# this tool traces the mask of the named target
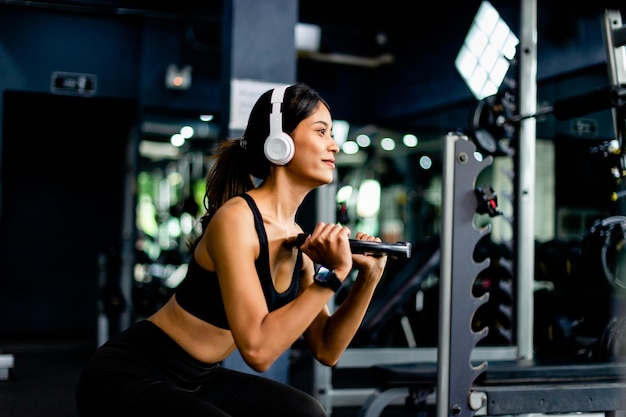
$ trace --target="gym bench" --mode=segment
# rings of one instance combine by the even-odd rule
[[[467,396],[469,407],[477,414],[494,416],[536,413],[603,412],[607,413],[619,410],[626,410],[626,362],[580,362],[570,363],[533,360],[490,361],[485,370],[475,381]],[[436,395],[437,379],[437,363],[412,363],[411,364],[377,365],[371,368],[375,380],[381,385],[366,401],[359,412],[359,417],[379,417],[388,404],[404,397],[406,406],[426,410],[426,401],[429,396]]]

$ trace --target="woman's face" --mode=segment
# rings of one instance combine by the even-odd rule
[[[303,180],[308,180],[315,186],[331,183],[333,179],[333,173],[335,169],[335,155],[339,152],[339,148],[332,136],[332,118],[328,109],[321,101],[314,112],[308,117],[299,123],[291,135],[294,141],[295,149],[294,158],[289,164],[291,171],[300,175]]]

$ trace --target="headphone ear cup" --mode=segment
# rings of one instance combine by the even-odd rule
[[[264,152],[267,159],[274,164],[279,165],[286,165],[293,158],[295,151],[293,140],[288,134],[283,132],[276,135],[269,136],[264,143]]]

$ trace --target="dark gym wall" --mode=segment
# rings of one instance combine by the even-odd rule
[[[117,279],[122,225],[123,176],[127,169],[127,146],[139,124],[139,112],[158,112],[217,111],[220,104],[219,82],[220,64],[210,43],[212,34],[196,31],[193,40],[185,22],[172,18],[167,19],[58,11],[33,7],[12,7],[4,5],[0,10],[0,109],[2,124],[0,131],[0,181],[2,186],[0,226],[0,334],[70,333],[95,335],[97,307],[97,256],[103,252],[109,261],[110,275]],[[56,71],[94,75],[97,80],[95,93],[88,97],[51,94],[51,76]],[[174,91],[165,87],[165,68],[172,63],[179,66],[192,65],[196,74],[190,90]],[[220,21],[215,23],[212,33],[221,31]]]
[[[47,10],[5,7],[0,14],[0,38],[2,42],[0,66],[4,88],[32,91],[50,92],[51,76],[54,71],[60,71],[93,74],[97,76],[97,95],[123,97],[136,97],[138,74],[136,70],[140,57],[141,29],[129,19],[111,18],[79,14],[68,14]]]
[[[3,156],[1,167],[3,189],[0,230],[0,334],[36,334],[96,336],[98,284],[98,255],[104,256],[108,266],[105,272],[111,280],[119,279],[120,248],[123,216],[124,182],[127,171],[126,156],[136,122],[137,106],[133,99],[100,99],[5,91]]]
[[[142,109],[176,112],[205,111],[217,114],[221,104],[220,64],[221,21],[203,21],[196,26],[181,18],[162,18],[137,15],[127,16],[108,14],[66,12],[32,7],[17,7],[1,6],[0,14],[0,90],[10,89],[22,91],[50,92],[52,72],[59,71],[94,75],[98,78],[95,96],[137,99]],[[188,90],[168,90],[165,85],[165,72],[169,64],[193,66],[192,85]],[[3,105],[0,100],[0,112]]]
[[[29,335],[42,333],[96,335],[97,252],[119,250],[122,185],[118,179],[122,176],[131,118],[136,118],[136,102],[138,74],[134,68],[138,65],[141,31],[127,22],[85,15],[7,8],[0,13],[0,72],[3,76],[0,110],[3,117],[0,160],[2,186],[0,228],[0,253],[2,269],[0,276],[0,332],[5,336],[16,333]],[[95,97],[72,97],[50,94],[53,71],[93,74],[97,77]],[[114,100],[95,98],[100,97],[120,97]]]

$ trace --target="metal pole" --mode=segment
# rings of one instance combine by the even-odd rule
[[[533,355],[533,330],[534,318],[533,314],[534,304],[533,293],[534,271],[534,252],[535,168],[536,122],[535,118],[529,118],[521,121],[519,132],[519,144],[517,154],[515,214],[516,222],[515,245],[517,254],[515,265],[517,281],[517,335],[518,357],[524,359],[531,359]],[[535,114],[537,98],[536,76],[537,66],[537,0],[521,0],[521,23],[519,93],[520,114]]]
[[[437,390],[437,398],[436,413],[437,417],[446,417],[449,413],[449,404],[448,397],[450,380],[449,376],[450,366],[450,334],[452,270],[452,255],[454,200],[454,164],[455,146],[450,138],[446,137],[443,143],[443,153],[442,158],[444,162],[442,193],[442,216],[441,239],[441,258],[439,288],[440,293],[439,298],[439,324]]]

